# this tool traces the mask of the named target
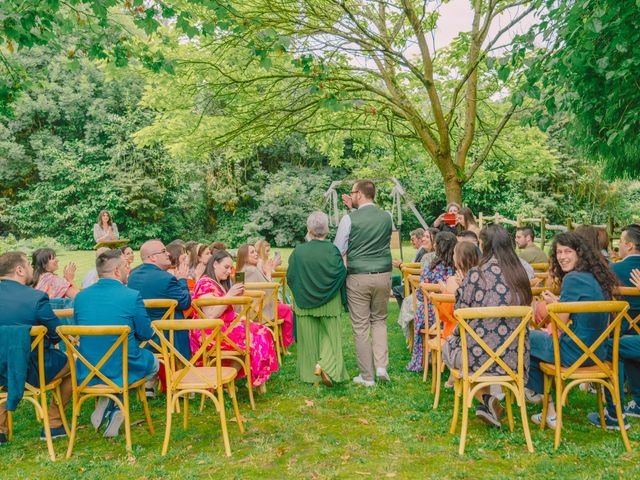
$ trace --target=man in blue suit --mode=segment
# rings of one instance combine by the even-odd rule
[[[128,383],[131,384],[145,378],[153,378],[158,371],[159,362],[152,352],[140,347],[140,343],[153,337],[150,320],[139,292],[125,286],[129,273],[128,263],[120,250],[111,250],[100,255],[96,261],[96,268],[99,278],[98,282],[77,294],[74,303],[74,318],[77,325],[101,326],[108,325],[125,325],[131,328],[128,338]],[[92,423],[97,429],[107,419],[104,437],[116,437],[124,418],[121,412],[107,398],[101,397],[91,418]],[[104,337],[96,336],[86,336],[81,338],[78,350],[91,364],[96,365],[113,344]],[[99,370],[108,378],[118,385],[123,386],[121,345]],[[87,367],[81,362],[76,362],[79,383],[85,380],[89,372]],[[87,385],[102,383],[100,378],[93,377]]]
[[[188,265],[184,264],[178,266],[178,270],[175,276],[166,271],[172,266],[168,253],[163,243],[158,240],[149,240],[140,247],[140,254],[143,264],[133,270],[130,275],[128,285],[131,288],[139,291],[143,299],[175,299],[178,303],[175,313],[175,319],[183,319],[183,310],[187,310],[191,304],[191,296],[187,285]],[[186,358],[191,357],[188,331],[181,331],[174,334],[174,343],[179,352]],[[148,309],[151,320],[159,320],[166,311],[163,309]],[[147,396],[151,398],[155,396],[155,382],[150,382],[147,386]]]
[[[623,228],[619,243],[619,254],[622,260],[611,264],[610,268],[615,274],[623,286],[633,287],[630,278],[632,269],[640,269],[640,224],[631,224]],[[629,315],[634,318],[640,314],[640,296],[626,296],[622,298],[630,303]],[[624,327],[620,334],[626,333]]]
[[[46,381],[49,382],[57,378],[62,378],[61,389],[63,404],[66,405],[71,395],[72,387],[67,358],[64,352],[54,349],[53,345],[61,341],[55,330],[60,323],[50,306],[48,294],[27,286],[32,281],[33,269],[23,252],[8,252],[0,256],[0,326],[8,326],[21,325],[33,326],[44,325],[47,329],[47,334],[45,338],[44,365]],[[61,419],[61,414],[57,405],[53,401],[48,410],[52,436],[54,438],[66,436]],[[7,443],[7,416],[4,402],[0,407],[0,444]],[[27,372],[27,380],[37,376],[37,352],[33,351]],[[43,430],[40,438],[45,439]]]

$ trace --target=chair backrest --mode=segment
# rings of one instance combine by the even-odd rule
[[[441,338],[443,335],[443,321],[447,321],[452,323],[456,323],[455,317],[451,311],[444,306],[447,305],[454,305],[456,300],[455,295],[453,294],[444,294],[433,291],[428,293],[429,301],[433,304],[435,313],[435,322],[434,326],[435,328],[434,332],[436,338]],[[421,289],[424,284],[421,284]]]
[[[561,364],[559,338],[560,332],[565,335],[577,345],[583,353],[574,363],[564,370],[563,376],[568,377],[583,365],[585,361],[590,360],[602,370],[609,373],[612,369],[595,354],[596,350],[613,335],[613,371],[617,372],[618,364],[618,346],[622,321],[629,308],[628,302],[618,301],[588,301],[586,302],[560,302],[549,304],[547,310],[552,323],[552,331],[554,347],[554,361],[556,373],[560,372]],[[607,327],[591,345],[586,345],[570,328],[571,321],[565,322],[559,318],[558,314],[576,314],[578,313],[602,313],[615,314],[614,320],[610,320]]]
[[[282,288],[281,290],[282,294],[282,303],[295,303],[292,291],[288,288],[287,275],[288,266],[284,266],[280,265],[271,275],[272,281],[279,282]],[[289,301],[287,297],[291,300]]]
[[[624,299],[620,297],[631,297],[640,296],[640,288],[619,286],[613,289],[613,297],[620,300]],[[627,313],[626,318],[629,323],[629,327],[626,332],[621,332],[621,334],[624,334],[634,329],[637,334],[640,334],[640,314],[633,318]]]
[[[548,262],[544,262],[542,263],[532,263],[530,264],[534,271],[539,272],[544,272],[544,273],[548,272],[549,268],[549,264]]]
[[[463,364],[462,369],[463,378],[472,382],[477,382],[494,375],[483,375],[488,369],[495,365],[501,367],[510,380],[520,384],[523,383],[524,367],[524,343],[528,325],[534,312],[530,306],[498,306],[492,307],[464,308],[455,310],[454,314],[458,321],[460,332]],[[496,350],[490,347],[477,333],[469,323],[470,320],[480,320],[490,318],[518,318],[519,322],[507,339],[498,346]],[[487,360],[476,370],[472,374],[469,371],[468,346],[469,340],[467,336],[471,337],[488,356]],[[512,344],[517,341],[517,367],[515,371],[503,360],[502,356]]]
[[[264,292],[264,297],[262,303],[262,312],[263,320],[269,323],[273,323],[277,322],[278,318],[277,306],[278,302],[280,283],[276,282],[247,282],[244,284],[245,290],[245,295],[248,292]]]
[[[67,321],[67,319],[73,319],[74,313],[74,309],[72,308],[67,308],[65,309],[59,309],[53,310],[54,314],[61,320],[65,320],[65,323],[71,323],[74,321]]]
[[[253,322],[259,323],[263,323],[264,315],[264,304],[265,292],[257,290],[251,290],[245,289],[243,295],[252,298],[251,308],[249,310],[248,315],[248,319]]]
[[[248,349],[247,345],[239,345],[231,339],[229,337],[226,332],[230,331],[244,319],[251,319],[251,308],[253,300],[250,296],[237,296],[235,297],[203,297],[192,301],[192,305],[199,319],[209,318],[202,309],[207,307],[216,306],[238,306],[241,308],[236,313],[235,319],[226,326],[225,330],[221,333],[222,341],[228,345],[230,349],[240,353],[247,353]],[[245,321],[245,343],[250,339],[249,321]]]
[[[157,320],[152,322],[152,328],[159,336],[165,366],[169,371],[166,376],[168,389],[172,389],[184,379],[187,374],[191,373],[195,375],[210,388],[217,388],[218,384],[214,382],[212,377],[202,374],[199,365],[207,366],[211,365],[211,358],[215,358],[215,366],[217,373],[217,379],[221,379],[221,347],[222,329],[224,322],[220,319],[198,319],[189,321],[171,320]],[[200,348],[188,359],[183,356],[171,341],[167,340],[167,336],[171,337],[174,331],[185,331],[200,330],[202,342]]]
[[[154,309],[159,308],[166,309],[165,312],[161,318],[161,320],[173,320],[175,316],[175,310],[178,304],[178,300],[168,299],[144,299],[144,305],[146,309]],[[140,346],[143,347],[148,344],[158,353],[161,353],[161,346],[153,339],[141,343]],[[173,343],[173,337],[170,336],[169,340]],[[169,335],[174,335],[171,331]]]
[[[38,376],[39,386],[42,388],[45,384],[44,359],[44,339],[47,333],[47,327],[40,325],[38,326],[32,326],[30,329],[31,342],[30,343],[30,352],[37,351],[38,361]],[[38,386],[30,385],[29,383],[25,383],[25,389],[35,394],[37,394],[39,390]],[[0,386],[0,390],[5,396],[2,400],[3,403],[6,399],[6,394],[8,394],[7,386]],[[0,327],[0,334],[4,335],[6,333],[2,331],[3,327]]]
[[[401,272],[403,276],[403,280],[405,293],[405,298],[415,291],[419,282],[419,277],[421,272],[421,268],[416,268],[402,267],[401,265]]]
[[[97,379],[117,393],[121,393],[128,388],[128,336],[131,331],[130,327],[125,325],[105,326],[63,325],[56,328],[57,332],[65,344],[73,383],[77,386],[77,392],[81,393],[93,379]],[[83,337],[93,337],[95,336],[105,337],[104,342],[112,341],[111,345],[96,363],[90,362],[79,350]],[[118,385],[100,370],[110,359],[114,358],[119,347],[122,357],[122,386]],[[82,383],[78,383],[77,361],[87,367],[88,372]]]

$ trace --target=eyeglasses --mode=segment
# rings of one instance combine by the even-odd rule
[[[158,254],[166,254],[168,253],[166,249],[166,248],[163,249],[159,251],[155,252],[154,252],[148,255],[150,256]]]
[[[350,192],[353,196],[353,194],[360,193],[359,191],[352,191]]]

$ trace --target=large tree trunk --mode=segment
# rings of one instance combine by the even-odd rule
[[[462,205],[462,183],[459,178],[455,175],[444,175],[445,192],[447,203],[454,202],[459,203],[457,204]]]

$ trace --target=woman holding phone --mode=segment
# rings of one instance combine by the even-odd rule
[[[461,209],[460,205],[454,202],[452,202],[447,205],[446,212],[440,215],[435,221],[433,225],[436,228],[441,231],[449,232],[455,234],[457,234],[460,228],[459,225],[459,214]]]
[[[236,263],[237,267],[236,280],[239,283],[238,275],[242,274],[242,280],[246,279],[247,282],[271,282],[271,271],[267,275],[258,266],[259,259],[257,251],[253,245],[245,244],[238,249]],[[283,340],[286,348],[294,342],[293,333],[293,311],[290,305],[277,302],[277,317],[283,320]],[[264,310],[268,316],[273,317],[272,305],[265,305]],[[277,258],[277,252],[274,260]]]

